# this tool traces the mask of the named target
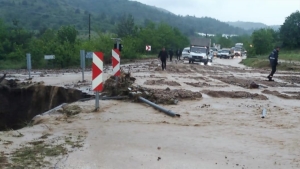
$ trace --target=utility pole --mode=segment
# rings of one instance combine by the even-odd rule
[[[89,12],[89,40],[90,40],[91,26],[91,14]]]

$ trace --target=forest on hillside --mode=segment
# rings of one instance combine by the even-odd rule
[[[185,35],[192,35],[196,32],[201,32],[211,34],[235,34],[242,35],[250,32],[243,29],[235,27],[212,18],[206,17],[199,18],[192,16],[181,16],[150,6],[138,2],[125,0],[44,0],[0,0],[0,18],[6,23],[13,26],[13,22],[19,22],[25,29],[37,31],[42,29],[49,28],[57,29],[61,26],[66,25],[74,25],[81,34],[87,33],[89,22],[89,15],[91,15],[91,22],[92,30],[96,31],[109,32],[115,33],[115,27],[118,21],[126,14],[131,14],[135,19],[135,25],[144,26],[150,21],[158,24],[162,22],[177,28]]]
[[[189,45],[188,37],[193,36],[197,36],[196,31],[218,34],[212,38],[212,42],[221,44],[222,47],[230,47],[239,42],[243,42],[248,54],[254,56],[268,53],[275,45],[279,45],[287,49],[293,49],[300,48],[300,13],[297,11],[288,16],[280,29],[276,31],[272,29],[266,28],[256,30],[251,34],[245,34],[244,30],[232,27],[226,24],[211,18],[198,18],[191,16],[177,16],[168,12],[136,2],[124,0],[111,0],[112,4],[105,0],[59,0],[0,0],[0,69],[25,68],[25,59],[26,53],[31,53],[33,68],[46,68],[50,62],[55,67],[60,68],[79,67],[79,50],[94,51],[102,51],[105,55],[106,62],[110,64],[111,52],[114,43],[111,38],[119,37],[123,39],[122,43],[124,47],[121,54],[122,58],[133,59],[154,55],[164,46],[169,49],[181,49]],[[91,39],[88,39],[88,17],[91,13],[92,31]],[[241,31],[239,36],[230,38],[225,38],[220,35],[223,33],[236,33]],[[55,55],[57,59],[47,62],[43,59],[44,55]],[[145,51],[145,46],[150,44],[153,50],[150,52]],[[122,11],[118,11],[114,13],[108,11],[116,11],[121,4],[123,6]],[[133,14],[124,14],[128,11],[133,11]],[[103,10],[96,11],[98,8]],[[142,9],[144,13],[140,14]]]

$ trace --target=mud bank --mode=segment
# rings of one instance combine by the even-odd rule
[[[231,98],[248,99],[263,100],[267,100],[269,99],[265,96],[260,94],[255,93],[251,93],[243,91],[231,91],[233,92],[225,91],[214,91],[204,90],[202,92],[212,97],[219,98]]]
[[[280,82],[264,80],[256,78],[247,79],[245,78],[240,78],[232,76],[223,77],[217,76],[211,76],[211,78],[215,79],[228,84],[231,85],[233,85],[241,87],[248,89],[251,88],[250,85],[253,81],[254,82],[257,84],[262,84],[271,87],[296,87],[294,88],[300,87],[300,86],[299,86],[295,84],[284,83]]]
[[[3,83],[0,86],[0,130],[14,129],[18,129],[23,127],[35,116],[51,109],[63,103],[70,103],[89,96],[78,90],[72,89],[66,89],[62,87],[50,86],[45,86],[41,84],[32,84],[25,87],[20,85],[16,82],[10,82],[11,85],[7,85]]]

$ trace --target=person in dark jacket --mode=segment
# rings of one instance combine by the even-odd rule
[[[181,53],[180,49],[177,49],[176,52],[177,60],[180,60]]]
[[[275,72],[276,72],[276,68],[278,64],[278,57],[280,48],[277,46],[272,52],[269,56],[270,64],[272,69],[271,73],[266,77],[270,80],[268,81],[275,81],[272,79]]]
[[[159,52],[158,59],[159,57],[162,63],[162,70],[166,70],[166,61],[168,56],[168,52],[166,51],[164,47],[163,47],[161,51]]]
[[[172,56],[173,58],[174,53],[172,49],[169,50],[170,61],[172,61]]]

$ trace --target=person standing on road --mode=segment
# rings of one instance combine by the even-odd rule
[[[172,61],[172,58],[174,54],[172,49],[169,50],[170,61]]]
[[[272,70],[268,77],[266,77],[270,80],[268,81],[275,81],[272,79],[275,72],[276,72],[276,68],[278,64],[278,57],[280,48],[277,46],[272,52],[269,56],[270,64],[270,65],[272,69]]]
[[[179,48],[178,50],[177,48],[176,52],[177,60],[180,60],[181,53]]]
[[[158,58],[160,58],[162,66],[162,70],[166,70],[166,61],[168,56],[168,52],[164,49],[166,48],[164,46],[161,51],[159,53]]]

